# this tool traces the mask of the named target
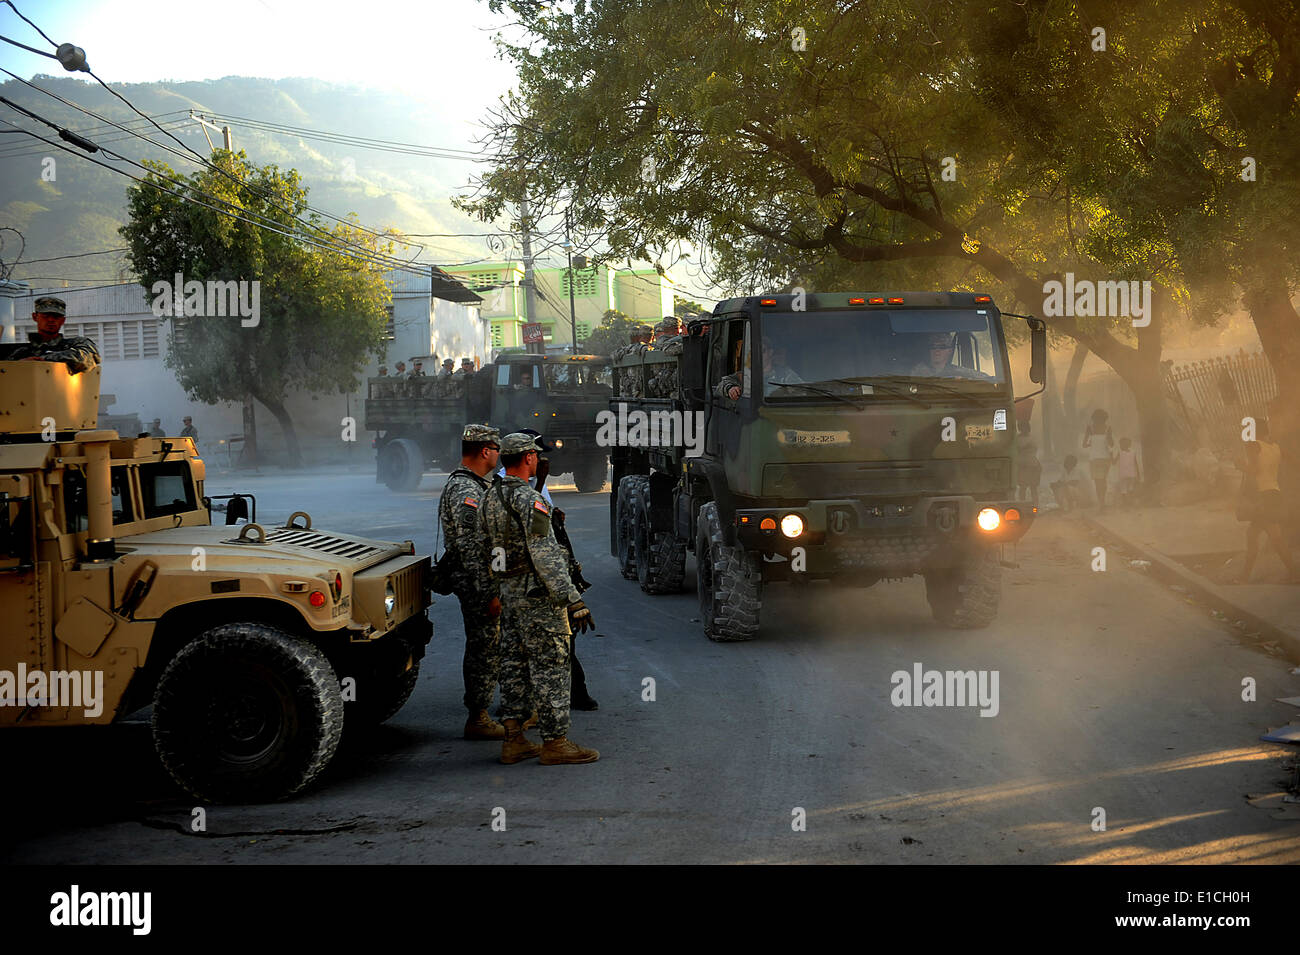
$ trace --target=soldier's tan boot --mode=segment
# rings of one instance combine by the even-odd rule
[[[503,726],[492,719],[485,709],[469,715],[464,730],[464,739],[469,740],[493,740],[505,738],[505,731]]]
[[[540,763],[546,765],[591,763],[599,759],[599,754],[598,750],[582,747],[563,737],[552,740],[546,740],[541,750]]]
[[[504,764],[512,764],[530,758],[538,757],[542,752],[542,747],[525,736],[520,722],[516,719],[506,719],[504,725],[504,736],[500,761]]]

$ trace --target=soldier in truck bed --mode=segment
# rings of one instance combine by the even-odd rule
[[[23,360],[60,361],[67,364],[71,373],[76,374],[100,365],[100,358],[97,348],[91,339],[84,337],[64,338],[60,332],[66,318],[66,303],[57,297],[40,297],[34,303],[32,317],[38,330],[29,334],[27,343],[11,343],[0,345],[0,360],[12,361]]]

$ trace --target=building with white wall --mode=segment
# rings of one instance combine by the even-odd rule
[[[13,328],[3,328],[3,340],[24,340],[36,327],[31,318],[34,299],[53,294],[67,302],[64,335],[90,337],[101,353],[101,411],[115,415],[137,414],[146,429],[153,418],[160,418],[166,435],[180,434],[183,416],[190,415],[199,432],[201,451],[217,466],[223,465],[230,439],[243,436],[242,406],[234,401],[208,405],[190,399],[166,363],[170,319],[154,317],[146,291],[136,282],[84,289],[61,288],[26,289],[10,283],[4,291],[13,306]],[[365,366],[360,386],[352,393],[313,394],[291,391],[286,400],[306,462],[371,459],[369,436],[361,430],[366,377],[376,374],[380,363],[393,369],[398,360],[436,355],[487,362],[491,346],[489,322],[480,316],[479,297],[439,270],[424,266],[390,272],[386,278],[392,293],[390,337],[384,357]],[[276,463],[283,436],[275,417],[255,402],[260,451],[263,463]],[[346,417],[357,419],[357,440],[348,444],[340,439]]]

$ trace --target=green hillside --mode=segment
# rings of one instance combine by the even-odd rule
[[[26,239],[25,251],[10,277],[44,284],[63,279],[74,285],[130,279],[120,253],[48,262],[27,261],[123,247],[116,230],[125,218],[126,177],[11,130],[0,134],[0,225],[18,229]],[[154,117],[182,141],[206,156],[210,148],[201,127],[184,113],[190,109],[355,136],[435,146],[474,147],[448,132],[446,121],[426,105],[391,93],[335,85],[312,79],[265,80],[242,76],[202,82],[123,84],[115,88],[142,111]],[[337,217],[355,212],[368,228],[393,227],[407,233],[480,233],[492,230],[452,210],[449,200],[475,170],[474,162],[393,153],[258,130],[231,123],[235,149],[246,151],[253,162],[297,168],[309,189],[310,204]],[[0,95],[133,160],[161,159],[187,175],[199,166],[89,116],[15,80],[0,84]],[[180,149],[100,86],[69,77],[35,76],[31,82],[109,119]],[[444,264],[492,256],[483,239],[449,237],[421,239],[428,247],[419,260]],[[0,117],[53,139],[56,133],[0,105]],[[0,260],[12,265],[20,247],[14,233],[4,232]],[[46,157],[54,158],[53,182],[42,180]],[[416,248],[397,247],[394,254],[407,260],[416,254]],[[109,164],[139,174],[139,169],[100,155]],[[221,146],[221,134],[208,131],[215,145]]]

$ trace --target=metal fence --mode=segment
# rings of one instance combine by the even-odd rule
[[[1247,353],[1243,350],[1234,355],[1167,367],[1162,376],[1173,426],[1187,448],[1204,447],[1230,454],[1240,448],[1243,417],[1252,416],[1258,418],[1267,414],[1267,409],[1278,393],[1276,376],[1263,352]]]

